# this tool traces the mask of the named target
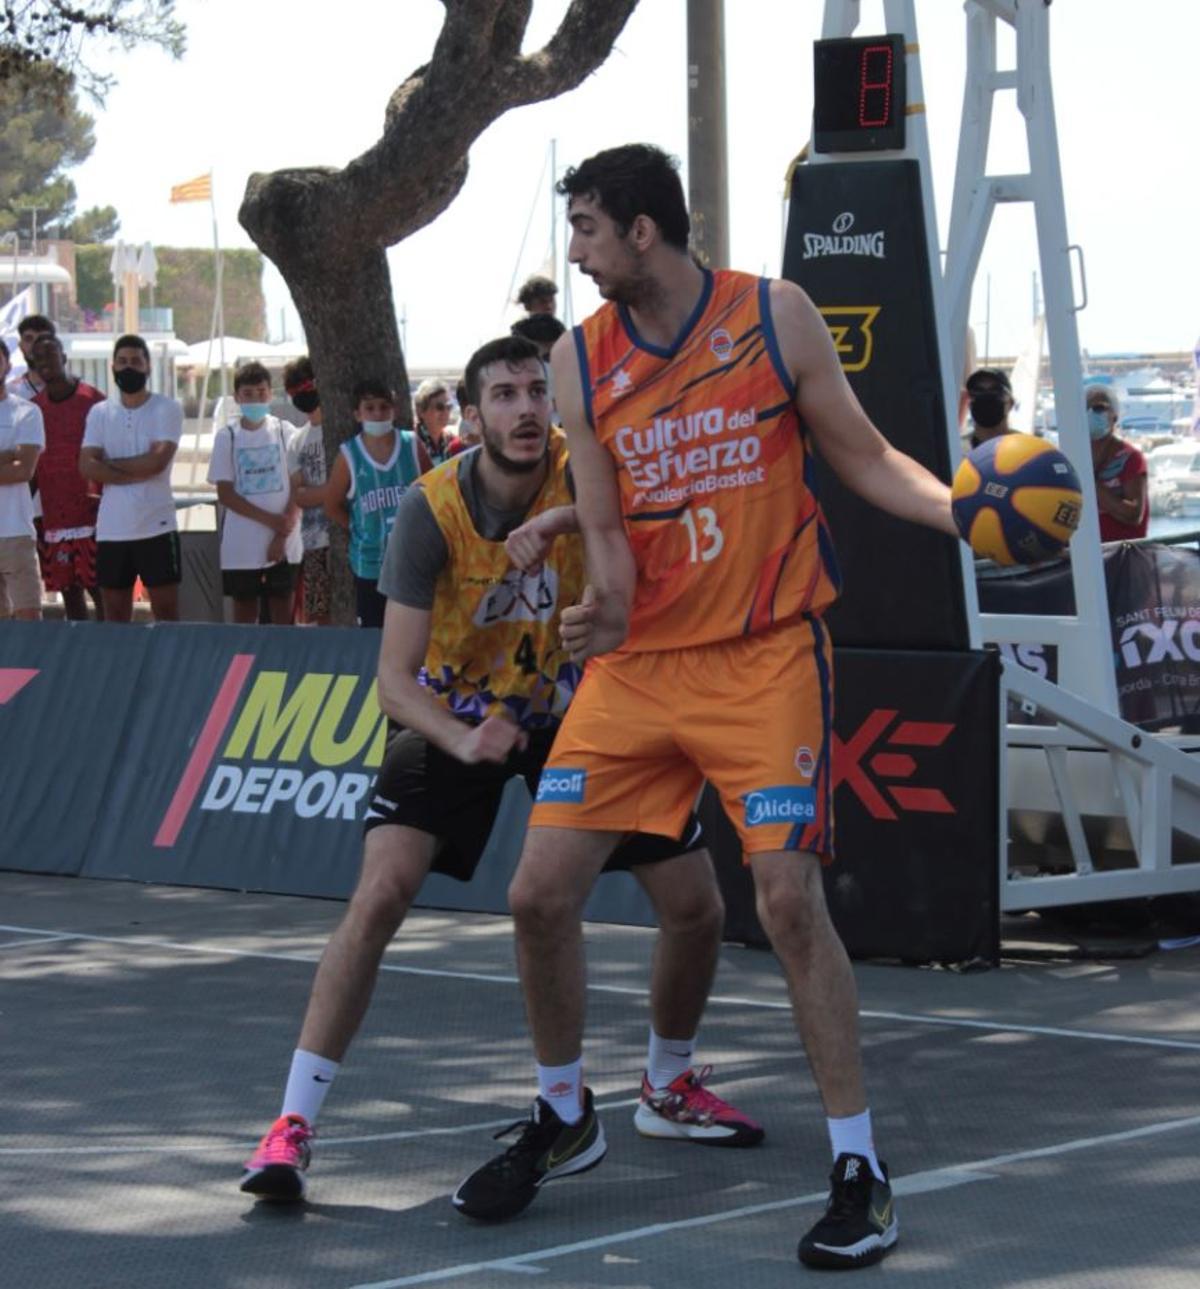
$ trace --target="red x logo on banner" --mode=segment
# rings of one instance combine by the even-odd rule
[[[835,732],[832,737],[833,789],[846,782],[873,818],[891,820],[899,817],[884,793],[904,812],[955,814],[955,808],[938,788],[910,786],[885,781],[910,779],[917,767],[915,759],[906,753],[879,751],[867,757],[899,715],[895,709],[876,709],[844,743]],[[938,747],[956,728],[952,723],[901,720],[894,726],[884,745],[890,747]]]

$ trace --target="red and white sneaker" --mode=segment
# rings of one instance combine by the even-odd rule
[[[707,1089],[704,1084],[711,1072],[711,1065],[706,1065],[698,1071],[688,1070],[664,1089],[653,1090],[644,1073],[640,1101],[634,1117],[635,1126],[640,1135],[662,1139],[685,1140],[712,1146],[743,1147],[758,1145],[764,1138],[764,1128]]]
[[[315,1133],[303,1116],[293,1114],[279,1117],[263,1138],[245,1166],[239,1190],[270,1200],[285,1202],[296,1201],[304,1197],[306,1181],[304,1174],[309,1166],[311,1155],[310,1143]]]

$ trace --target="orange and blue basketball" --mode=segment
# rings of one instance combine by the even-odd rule
[[[952,510],[957,527],[976,555],[1003,565],[1032,564],[1062,556],[1080,521],[1082,499],[1078,476],[1065,456],[1046,441],[1030,435],[1014,433],[994,437],[973,450],[957,469],[952,486]]]

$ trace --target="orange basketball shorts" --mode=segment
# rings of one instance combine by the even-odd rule
[[[746,637],[675,650],[612,654],[590,662],[540,778],[530,825],[678,836],[706,778],[714,786],[747,854],[785,850],[812,851],[828,861],[833,851],[831,766],[832,648],[821,618],[812,616]]]

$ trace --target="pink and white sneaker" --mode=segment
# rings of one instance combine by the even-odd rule
[[[634,1117],[635,1127],[641,1135],[659,1139],[686,1140],[711,1146],[747,1147],[759,1144],[764,1138],[764,1128],[707,1089],[704,1084],[711,1072],[711,1065],[705,1065],[699,1071],[687,1070],[664,1089],[652,1089],[644,1073],[640,1101]]]
[[[292,1202],[304,1197],[306,1181],[304,1174],[309,1166],[311,1155],[310,1143],[315,1133],[303,1116],[293,1114],[280,1117],[263,1137],[250,1159],[245,1163],[239,1190],[273,1201]]]

